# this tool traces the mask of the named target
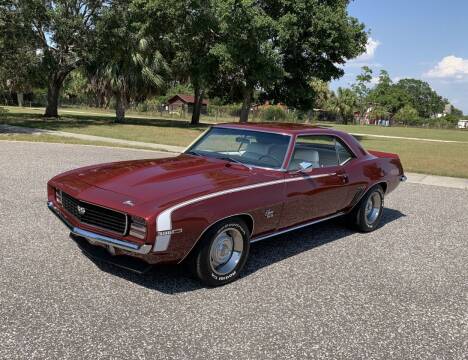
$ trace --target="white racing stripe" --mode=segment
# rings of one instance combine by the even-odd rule
[[[234,188],[209,194],[188,200],[173,206],[163,211],[157,216],[156,223],[156,227],[157,233],[172,230],[172,213],[177,210],[183,207],[199,202],[216,197],[228,194],[262,187],[291,182],[320,178],[336,175],[336,173],[329,173],[325,174],[321,174],[277,180]],[[153,251],[155,252],[162,251],[166,251],[169,245],[171,238],[171,234],[165,234],[163,235],[157,235]]]

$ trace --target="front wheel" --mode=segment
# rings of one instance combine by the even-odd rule
[[[228,219],[213,226],[203,237],[192,258],[192,270],[197,277],[205,284],[209,286],[218,286],[226,284],[235,280],[239,275],[247,259],[250,247],[250,233],[248,228],[242,220],[238,219]]]
[[[356,208],[351,212],[350,216],[351,224],[358,230],[362,232],[371,232],[377,228],[381,220],[383,214],[384,198],[384,193],[381,186],[375,186],[366,194],[356,206]]]

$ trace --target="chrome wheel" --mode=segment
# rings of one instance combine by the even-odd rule
[[[367,201],[365,209],[365,218],[368,225],[372,225],[379,217],[381,211],[382,205],[382,199],[381,195],[377,192],[374,192],[369,198]]]
[[[210,265],[213,271],[218,275],[226,275],[235,269],[241,258],[244,247],[243,242],[243,237],[241,233],[237,228],[229,227],[217,235],[211,245],[210,252]]]

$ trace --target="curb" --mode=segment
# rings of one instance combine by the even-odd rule
[[[459,189],[468,190],[468,179],[451,177],[431,175],[416,173],[409,173],[404,173],[407,177],[407,181],[408,183],[428,185]]]

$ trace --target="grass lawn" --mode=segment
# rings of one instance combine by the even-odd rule
[[[96,146],[117,147],[146,150],[155,151],[155,150],[149,148],[143,147],[127,146],[123,144],[116,144],[107,142],[91,141],[84,140],[65,137],[57,136],[46,134],[4,134],[0,133],[0,149],[1,147],[1,141],[17,141],[40,142],[56,143],[65,144],[70,144],[91,145]]]
[[[357,137],[365,149],[396,153],[399,155],[405,171],[445,176],[459,177],[468,178],[468,143],[464,144],[454,143],[439,143],[419,141],[388,139],[365,137]]]
[[[66,113],[58,119],[46,119],[34,110],[26,109],[24,112],[12,111],[8,107],[6,112],[0,113],[0,123],[27,127],[44,129],[91,135],[151,143],[184,146],[188,144],[195,138],[201,134],[210,125],[206,124],[201,124],[197,126],[191,126],[188,121],[131,117],[127,117],[124,123],[115,124],[113,117],[106,113],[102,115],[93,112],[92,115],[87,114],[80,110],[75,113]]]
[[[350,125],[332,124],[333,127],[347,132],[365,134],[381,135],[403,137],[407,137],[425,139],[447,140],[468,142],[468,130],[450,129],[437,129],[421,128],[399,127],[391,127],[373,126],[369,125],[365,126],[359,125]]]
[[[28,109],[8,108],[2,112],[0,107],[0,123],[85,134],[152,143],[186,146],[210,125],[205,123],[192,127],[188,122],[174,119],[160,119],[141,116],[131,116],[122,124],[114,124],[112,114],[104,111],[101,115],[98,111],[88,112],[81,109],[67,111],[60,119],[45,119],[40,116],[42,109],[32,110]],[[397,127],[387,128],[374,126],[336,125],[338,129],[354,133],[461,141],[465,143],[443,143],[398,139],[375,138],[368,136],[357,136],[365,148],[370,149],[398,153],[406,171],[468,178],[468,131],[458,130],[426,129]],[[96,144],[92,142],[58,137],[47,135],[0,135],[0,140],[5,138],[19,140]],[[115,146],[108,143],[101,143],[98,145]]]

